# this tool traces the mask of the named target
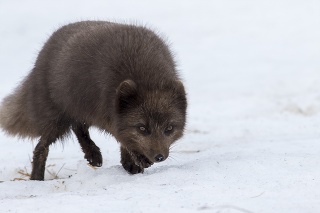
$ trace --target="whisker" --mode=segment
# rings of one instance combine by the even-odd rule
[[[170,160],[174,160],[175,162],[179,162],[176,158],[171,155],[169,155],[168,158]]]

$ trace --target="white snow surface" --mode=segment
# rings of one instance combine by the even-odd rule
[[[58,142],[50,148],[45,181],[29,181],[26,175],[31,172],[32,151],[37,141],[22,140],[0,133],[0,212],[46,213],[69,212],[85,213],[92,212],[217,212],[221,213],[284,212],[297,213],[320,212],[320,0],[271,0],[267,1],[237,0],[211,1],[184,0],[93,1],[73,0],[39,1],[0,0],[0,100],[10,93],[31,69],[39,50],[53,31],[64,24],[81,20],[104,20],[143,24],[159,32],[169,39],[188,93],[188,123],[185,136],[175,144],[168,160],[148,168],[143,174],[130,175],[120,166],[119,145],[112,137],[91,128],[92,137],[102,151],[104,163],[101,168],[94,169],[87,165],[76,139],[72,137],[62,144]]]

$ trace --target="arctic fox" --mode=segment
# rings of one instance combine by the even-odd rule
[[[90,138],[88,128],[94,126],[113,135],[120,144],[121,162],[125,170],[132,174],[140,173],[156,162],[164,161],[169,155],[169,149],[172,144],[183,135],[186,119],[187,100],[184,87],[178,75],[172,54],[164,41],[155,33],[145,27],[141,26],[114,23],[102,21],[84,21],[66,25],[54,32],[45,44],[38,56],[33,69],[13,93],[2,100],[0,111],[0,127],[10,135],[31,138],[40,138],[34,152],[32,166],[31,180],[44,180],[45,165],[50,145],[73,131],[77,138],[88,162],[93,166],[102,166],[102,158],[100,150]]]

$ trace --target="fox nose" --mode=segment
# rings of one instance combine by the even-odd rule
[[[164,156],[161,154],[159,154],[155,156],[155,161],[158,162],[164,161]]]

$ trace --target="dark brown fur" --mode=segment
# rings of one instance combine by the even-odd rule
[[[86,21],[67,25],[59,29],[50,37],[39,54],[33,69],[14,93],[4,99],[0,111],[0,125],[8,134],[23,137],[36,138],[41,137],[34,151],[31,180],[43,180],[45,165],[49,150],[49,146],[58,139],[63,139],[71,130],[75,133],[87,160],[94,166],[102,166],[102,157],[99,149],[91,139],[88,130],[90,126],[95,126],[113,135],[121,145],[121,162],[124,168],[132,174],[139,173],[156,162],[164,161],[168,156],[170,145],[182,136],[185,124],[187,102],[184,88],[177,74],[172,56],[167,46],[159,36],[144,27],[99,21]]]

